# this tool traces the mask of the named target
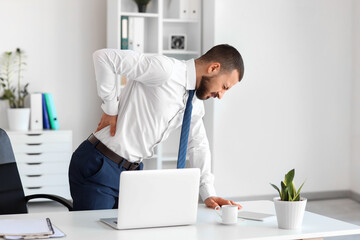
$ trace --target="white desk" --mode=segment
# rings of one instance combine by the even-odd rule
[[[172,227],[132,230],[115,230],[100,222],[98,218],[111,217],[116,217],[118,210],[104,210],[90,211],[68,212],[42,213],[11,215],[1,215],[0,219],[7,218],[33,218],[50,217],[52,223],[64,232],[68,236],[64,239],[85,239],[89,240],[110,239],[123,239],[128,240],[135,239],[178,240],[216,240],[239,239],[275,240],[338,236],[345,235],[360,234],[360,226],[351,224],[308,212],[305,213],[302,230],[286,230],[278,229],[276,220],[269,222],[260,222],[244,220],[235,225],[223,225],[219,223],[220,220],[214,210],[206,208],[203,204],[199,206],[197,225]],[[266,213],[274,213],[273,201],[253,201],[240,203],[244,206],[244,210],[261,212]]]

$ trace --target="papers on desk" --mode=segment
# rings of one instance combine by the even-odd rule
[[[66,235],[51,224],[50,218],[44,218],[42,219],[0,219],[0,235],[6,239],[23,239],[42,238],[59,237],[63,237]]]
[[[275,215],[262,213],[257,212],[243,211],[239,211],[238,213],[238,217],[243,219],[259,221],[271,221],[276,219],[276,217]]]

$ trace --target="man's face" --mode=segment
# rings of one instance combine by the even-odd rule
[[[196,91],[196,95],[199,99],[204,100],[205,100],[211,97],[221,99],[227,90],[228,90],[238,82],[239,76],[238,71],[236,70],[231,71],[233,72],[225,73],[219,73],[216,75],[211,77],[209,76],[202,76],[198,89]]]

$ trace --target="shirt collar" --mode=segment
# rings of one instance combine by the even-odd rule
[[[196,72],[194,59],[191,59],[187,61],[186,62],[187,77],[186,82],[186,89],[189,90],[195,90],[196,84]]]

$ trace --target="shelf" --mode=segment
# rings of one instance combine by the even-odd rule
[[[179,55],[200,55],[200,52],[198,51],[192,51],[176,50],[163,50],[163,54],[172,54],[176,55],[174,54]]]
[[[123,16],[136,17],[152,18],[156,18],[159,17],[159,14],[155,13],[147,13],[131,12],[122,12],[119,14]]]
[[[179,156],[170,156],[166,157],[168,156],[163,156],[162,159],[163,162],[176,161],[177,161],[178,157]]]
[[[197,19],[185,19],[171,18],[167,18],[162,20],[164,21],[162,22],[167,23],[199,23],[199,20]]]

